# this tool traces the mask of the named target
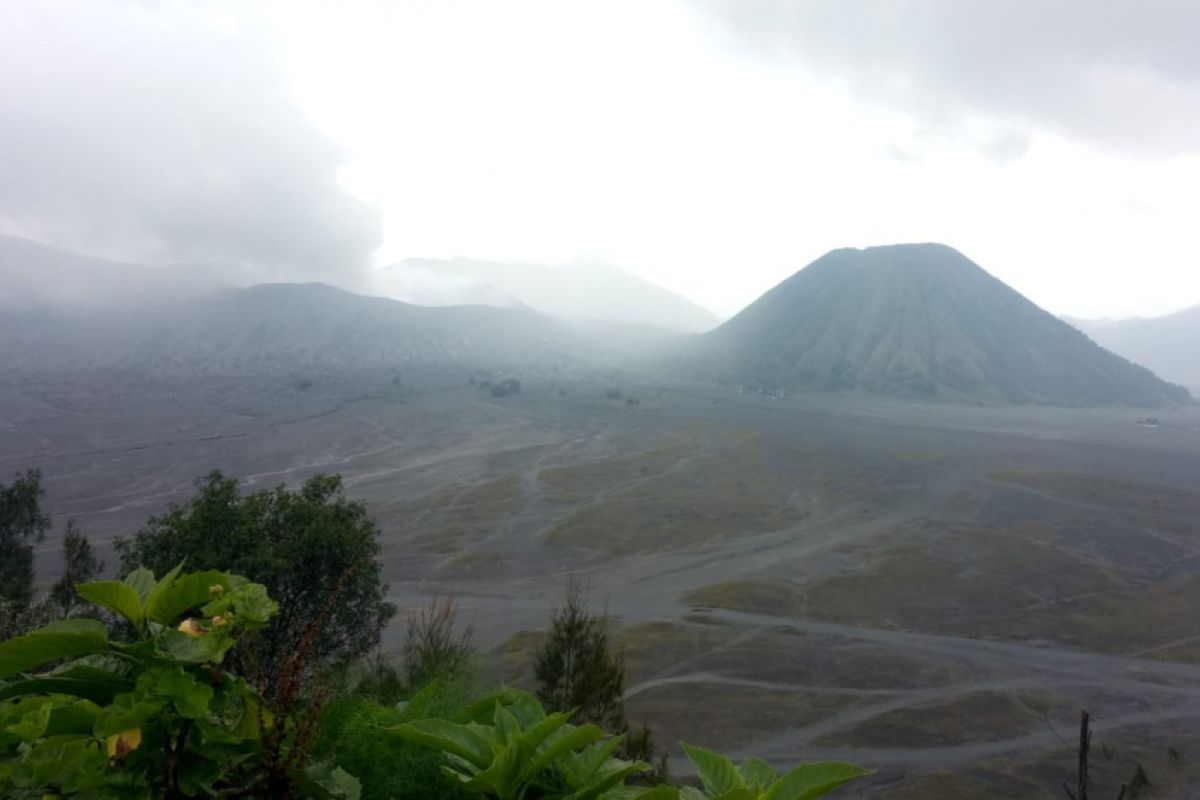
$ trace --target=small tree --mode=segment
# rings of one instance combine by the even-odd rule
[[[237,481],[214,471],[198,482],[198,493],[187,504],[172,507],[166,515],[155,517],[131,540],[119,540],[116,545],[124,571],[140,566],[161,572],[184,561],[190,569],[229,569],[264,585],[279,604],[279,615],[257,637],[247,656],[234,655],[243,674],[255,675],[270,694],[289,653],[319,624],[321,630],[311,645],[312,664],[305,669],[310,675],[332,666],[348,664],[370,653],[378,644],[382,630],[395,610],[385,599],[386,586],[380,578],[378,530],[362,503],[346,500],[339,476],[313,476],[296,491],[284,487],[242,495]]]
[[[64,565],[64,573],[51,589],[48,601],[55,607],[55,611],[59,616],[67,617],[80,602],[75,586],[81,583],[87,583],[98,577],[104,566],[103,562],[98,559],[87,537],[79,529],[74,519],[70,519],[67,524],[62,550]]]
[[[624,682],[624,664],[622,654],[610,652],[608,635],[609,621],[607,614],[595,615],[587,611],[585,592],[581,583],[573,579],[568,586],[565,604],[553,612],[549,638],[536,654],[535,669],[538,699],[549,709],[555,711],[577,710],[575,719],[582,723],[594,723],[611,732],[620,733],[627,730],[623,704]]]
[[[410,613],[403,651],[406,682],[410,690],[419,689],[435,679],[449,679],[458,677],[470,666],[474,656],[474,650],[470,644],[472,629],[468,627],[462,634],[455,634],[457,609],[452,599],[441,600],[434,598],[428,607]]]
[[[0,484],[0,599],[15,612],[25,611],[31,604],[33,589],[33,543],[41,541],[50,525],[50,519],[41,512],[40,502],[44,492],[41,486],[41,471],[34,469],[18,474],[10,485]]]

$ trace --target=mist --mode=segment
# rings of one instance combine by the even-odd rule
[[[145,263],[225,264],[241,267],[250,280],[317,279],[357,286],[381,237],[378,212],[342,189],[337,174],[347,155],[301,111],[282,68],[278,44],[250,4],[125,3],[54,0],[44,3],[8,3],[0,7],[0,167],[0,234],[24,237],[93,256]]]

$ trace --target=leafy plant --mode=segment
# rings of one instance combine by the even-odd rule
[[[459,721],[424,719],[411,721],[392,729],[403,739],[436,748],[446,754],[449,764],[443,769],[469,792],[498,800],[523,800],[527,798],[553,798],[557,800],[597,800],[620,797],[655,799],[678,797],[673,790],[647,789],[622,786],[626,778],[648,769],[647,763],[623,761],[613,755],[621,743],[621,736],[605,739],[603,731],[595,724],[571,725],[572,711],[547,714],[534,697],[519,691],[507,690],[483,699],[464,710]]]
[[[122,581],[101,581],[77,585],[78,596],[121,617],[136,634],[132,642],[114,641],[100,620],[67,619],[0,643],[0,794],[6,797],[178,798],[214,795],[260,796],[261,729],[271,716],[258,693],[244,680],[224,670],[223,663],[231,648],[247,633],[263,628],[278,610],[262,585],[216,570],[184,574],[178,566],[158,581],[144,568],[132,572]],[[324,766],[294,779],[313,796],[354,797],[356,785],[345,772]]]
[[[300,640],[319,627],[304,676],[306,680],[332,667],[349,665],[377,647],[381,632],[395,610],[385,599],[386,586],[380,579],[378,530],[363,503],[346,500],[340,477],[316,475],[295,490],[282,486],[272,490],[242,494],[237,480],[214,471],[197,482],[198,492],[187,504],[172,507],[167,514],[152,518],[132,539],[116,541],[123,570],[145,567],[160,573],[183,561],[197,569],[229,569],[264,585],[279,604],[279,614],[234,657],[234,666],[248,677],[254,677],[270,696],[279,688],[274,682]]]
[[[845,763],[831,762],[804,764],[780,776],[772,766],[761,759],[751,757],[744,760],[740,766],[736,766],[724,756],[703,748],[682,744],[683,750],[698,771],[703,788],[686,787],[680,791],[683,800],[812,800],[860,777],[870,774],[869,770]]]

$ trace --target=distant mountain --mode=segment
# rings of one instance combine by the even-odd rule
[[[23,238],[0,236],[0,310],[65,307],[88,312],[133,306],[144,309],[149,302],[159,303],[188,298],[233,283],[233,266],[214,264],[157,265],[153,266],[112,261],[61,250]]]
[[[529,307],[547,315],[579,322],[610,321],[676,332],[693,333],[712,329],[720,322],[714,314],[679,295],[604,263],[584,262],[555,266],[456,259],[448,260],[413,258],[379,271],[379,293],[414,304],[432,306],[479,304],[501,307]]]
[[[913,244],[831,251],[768,292],[730,321],[690,343],[683,353],[683,365],[693,376],[768,390],[853,390],[890,395],[968,402],[1159,406],[1189,401],[1188,391],[1162,381],[1148,370],[1104,350],[1074,328],[1042,310],[949,246],[934,244]]]
[[[67,312],[0,312],[0,367],[29,373],[91,368],[125,368],[158,373],[244,374],[315,369],[333,370],[431,364],[510,367],[515,366],[568,364],[597,352],[565,325],[530,310],[477,307],[423,308],[383,298],[358,295],[323,284],[269,284],[218,291],[172,308],[171,313],[130,319],[125,315],[79,317]]]
[[[1195,306],[1172,314],[1155,318],[1136,318],[1117,320],[1091,320],[1071,319],[1067,320],[1107,349],[1148,367],[1168,380],[1181,384],[1200,392],[1200,306]]]
[[[201,265],[152,266],[114,262],[62,251],[23,239],[0,236],[0,369],[13,373],[46,373],[91,369],[133,369],[148,372],[252,373],[296,370],[402,366],[406,364],[452,364],[481,366],[568,365],[584,357],[604,363],[612,354],[570,326],[524,307],[497,308],[481,305],[433,309],[349,292],[324,284],[264,284],[248,287],[230,286],[234,273],[226,267]]]

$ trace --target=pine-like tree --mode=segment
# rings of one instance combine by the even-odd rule
[[[76,584],[94,580],[103,569],[104,565],[97,557],[93,548],[85,534],[80,531],[74,519],[69,519],[67,525],[63,545],[64,574],[51,588],[49,599],[57,613],[64,617],[69,616],[72,610],[81,603],[75,589]]]
[[[607,614],[596,615],[587,611],[585,590],[578,580],[572,580],[568,587],[565,604],[553,612],[549,638],[536,654],[535,665],[538,698],[548,709],[557,711],[576,710],[575,721],[582,723],[595,723],[609,732],[620,733],[627,731],[623,702],[624,684],[624,663],[622,654],[610,651],[609,636],[610,621]]]
[[[33,543],[41,541],[50,525],[50,519],[41,512],[40,502],[44,492],[41,486],[41,471],[34,469],[16,475],[15,480],[9,485],[0,484],[0,598],[17,613],[28,609],[32,600],[34,575],[33,566]]]

